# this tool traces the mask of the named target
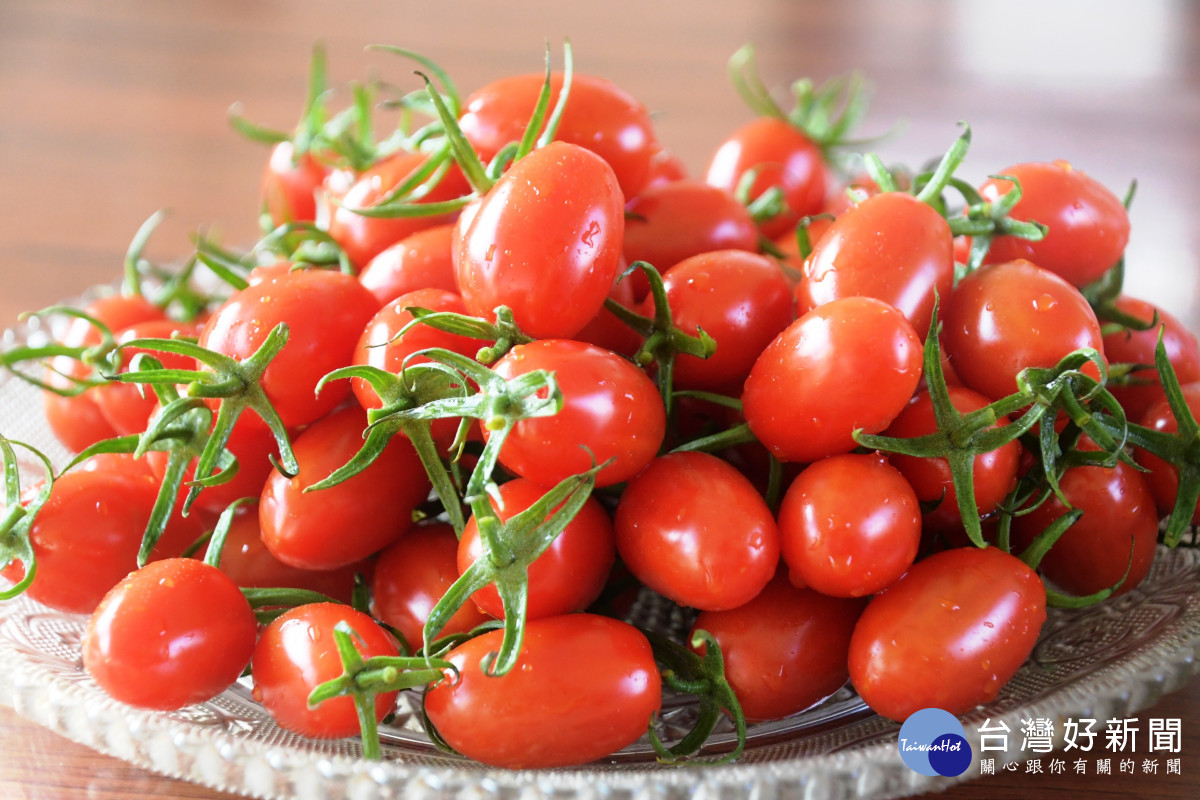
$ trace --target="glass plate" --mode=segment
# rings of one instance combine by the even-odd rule
[[[266,798],[357,800],[469,797],[520,800],[583,798],[638,800],[689,798],[892,798],[933,790],[978,776],[978,760],[958,779],[924,777],[904,765],[896,747],[897,724],[874,715],[847,689],[805,713],[783,720],[752,725],[746,753],[735,766],[658,766],[645,739],[606,760],[578,768],[516,772],[488,768],[436,750],[417,725],[418,696],[406,693],[394,723],[384,728],[384,761],[364,761],[358,740],[314,741],[280,730],[251,698],[247,685],[238,684],[214,700],[173,713],[145,712],[110,700],[81,669],[79,648],[86,617],[55,612],[23,597],[0,605],[0,701],[59,734],[147,769],[216,788]],[[988,718],[1018,732],[1022,719],[1049,718],[1061,733],[1066,718],[1106,719],[1130,715],[1185,685],[1200,667],[1200,552],[1160,549],[1150,574],[1137,591],[1078,612],[1052,610],[1031,659],[993,702],[962,717],[968,742],[979,753],[979,727]],[[38,390],[0,375],[0,432],[42,448],[59,465],[69,456],[52,438],[42,417]],[[647,594],[633,608],[639,624],[678,630],[688,623],[675,607]],[[669,697],[659,733],[677,737],[691,719],[693,707]],[[32,320],[0,337],[3,350],[45,336],[44,323]],[[732,732],[722,728],[705,751],[717,754],[731,746]],[[1021,758],[1021,752],[996,753],[998,765]]]

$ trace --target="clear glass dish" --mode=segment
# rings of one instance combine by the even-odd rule
[[[425,737],[414,716],[419,698],[407,695],[394,723],[384,729],[384,761],[364,761],[358,740],[314,741],[278,729],[241,683],[210,702],[172,713],[145,712],[110,700],[80,668],[79,645],[86,618],[53,611],[21,597],[0,605],[0,700],[27,717],[75,741],[149,769],[219,789],[260,797],[335,800],[471,798],[652,800],[682,798],[891,798],[937,789],[978,775],[978,761],[959,779],[923,777],[903,764],[895,744],[898,725],[873,714],[846,689],[811,710],[784,720],[752,725],[745,755],[735,765],[667,767],[657,764],[645,739],[606,760],[579,768],[517,772],[492,769],[437,751]],[[1052,611],[1031,658],[995,701],[962,717],[969,744],[979,753],[979,727],[988,718],[1018,732],[1022,719],[1049,718],[1060,732],[1066,718],[1106,719],[1130,715],[1185,685],[1200,667],[1200,552],[1160,549],[1152,571],[1139,590],[1079,612]],[[69,457],[45,427],[37,389],[0,375],[0,432],[44,449],[59,464]],[[639,623],[667,629],[685,624],[674,607],[645,595],[633,609]],[[691,706],[671,700],[661,722],[663,736],[677,735],[692,713]],[[2,334],[2,349],[43,336],[42,324],[34,320]],[[725,729],[711,740],[707,752],[718,753],[730,746],[733,734]],[[997,766],[1020,757],[1019,750],[997,754]]]

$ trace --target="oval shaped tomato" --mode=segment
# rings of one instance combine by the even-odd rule
[[[200,345],[238,360],[253,355],[279,323],[288,324],[289,340],[262,375],[261,386],[288,429],[311,423],[336,408],[349,395],[350,387],[343,381],[330,382],[317,395],[315,386],[328,372],[352,364],[354,348],[363,329],[379,308],[375,298],[351,276],[326,270],[283,271],[234,294],[208,319],[200,339]]]
[[[631,362],[593,345],[567,340],[543,340],[515,347],[495,364],[494,371],[507,380],[540,369],[552,371],[563,396],[563,408],[553,416],[519,420],[512,428],[499,454],[501,464],[513,472],[548,488],[567,478],[613,458],[617,460],[597,473],[596,485],[602,487],[619,483],[633,476],[655,456],[665,436],[665,411],[662,400],[652,381]]]
[[[619,270],[624,223],[624,202],[613,171],[604,160],[582,147],[556,141],[523,157],[481,198],[460,216],[452,249],[458,283],[466,306],[474,315],[493,319],[496,306],[511,307],[515,321],[525,332],[537,338],[569,338],[583,328],[600,309]]]
[[[148,386],[113,381],[93,388],[93,397],[104,417],[119,435],[139,434],[145,431],[150,416],[157,405],[157,396]],[[115,338],[118,344],[124,344],[138,338],[195,338],[201,330],[198,325],[163,319],[137,323],[118,332]],[[145,353],[153,357],[167,369],[196,370],[196,362],[192,357],[140,348],[127,348],[120,351],[123,365],[120,371],[126,372],[129,364],[138,353]]]
[[[195,559],[177,558],[154,562],[128,575],[108,592],[90,618],[82,642],[83,667],[109,695],[122,702],[142,708],[172,710],[211,699],[233,684],[251,659],[257,633],[257,623],[251,607],[237,585],[219,570]]]
[[[603,305],[597,315],[574,336],[575,340],[589,343],[631,359],[643,343],[644,338]],[[624,279],[618,278],[611,287],[608,297],[625,308],[636,310],[635,294],[632,275]]]
[[[727,463],[707,453],[681,452],[658,457],[629,482],[616,508],[615,527],[617,548],[623,562],[643,584],[679,604],[704,610],[720,610],[738,607],[756,596],[773,576],[779,561],[779,533],[772,513],[748,479]]]
[[[1080,348],[1091,348],[1103,354],[1103,342],[1099,324],[1091,307],[1079,291],[1061,277],[1028,261],[1019,260],[983,266],[961,281],[946,306],[944,315],[943,342],[954,369],[963,384],[994,400],[1017,391],[1016,377],[1021,370],[1030,367],[1052,367],[1068,354]],[[1095,367],[1088,364],[1084,371],[1098,377]]]
[[[612,523],[601,505],[593,498],[588,498],[581,509],[549,546],[528,568],[528,589],[526,615],[529,619],[553,616],[585,609],[597,598],[603,589],[615,559],[615,547]],[[489,498],[500,519],[506,521],[533,505],[546,493],[546,489],[530,481],[518,478],[500,485]],[[462,532],[457,552],[458,571],[462,574],[481,557],[484,547],[473,515]],[[482,611],[496,619],[506,616],[495,584],[489,584],[475,593],[472,599]]]
[[[572,614],[529,621],[516,667],[502,677],[487,676],[481,664],[485,656],[498,650],[504,631],[492,631],[458,646],[446,657],[461,672],[458,681],[450,677],[432,687],[425,695],[425,711],[438,732],[456,751],[484,764],[513,769],[545,768],[583,764],[608,755],[638,740],[661,705],[661,682],[649,642],[636,628],[615,619],[587,614]]]
[[[650,176],[650,166],[657,144],[650,114],[641,102],[606,79],[575,72],[572,76],[568,99],[555,134],[555,140],[587,148],[606,161],[612,168],[624,197],[630,198],[640,192]],[[466,137],[485,161],[490,161],[505,145],[522,140],[545,81],[544,72],[502,78],[483,87],[466,98],[459,124]],[[557,103],[564,77],[556,72],[551,75],[551,109]]]
[[[953,238],[946,219],[931,206],[906,193],[887,192],[874,195],[844,211],[814,245],[813,252],[804,264],[802,278],[796,290],[801,313],[835,299],[853,296],[874,297],[894,306],[904,314],[922,339],[926,336],[932,316],[935,297],[948,298],[954,286]]]
[[[260,186],[260,194],[264,210],[276,227],[289,222],[313,221],[316,217],[316,194],[321,188],[330,169],[307,152],[296,156],[294,144],[290,141],[283,141],[273,147],[263,173]]]
[[[394,640],[370,617],[346,605],[318,602],[293,608],[271,622],[262,632],[254,649],[251,664],[254,699],[261,703],[280,727],[313,738],[341,738],[359,733],[359,723],[353,699],[345,696],[329,699],[314,707],[308,706],[308,697],[316,687],[343,674],[344,670],[334,640],[334,627],[343,622],[353,631],[352,642],[364,659],[379,656],[397,656],[399,652]],[[394,709],[396,692],[376,695],[376,718],[381,721]]]
[[[939,708],[958,716],[994,698],[1030,655],[1046,617],[1044,585],[1034,571],[1016,557],[992,547],[943,550],[917,562],[909,572],[886,591],[873,598],[856,625],[849,647],[849,674],[854,687],[868,706],[881,715],[900,722],[922,708]]]
[[[1115,304],[1119,310],[1149,324],[1157,313],[1160,324],[1147,330],[1139,331],[1124,328],[1105,335],[1103,341],[1105,355],[1111,363],[1136,363],[1153,365],[1160,331],[1168,358],[1180,383],[1185,384],[1200,381],[1200,346],[1195,335],[1176,318],[1164,310],[1150,303],[1128,296],[1119,296]],[[1142,418],[1149,408],[1165,398],[1156,369],[1152,366],[1129,373],[1134,382],[1127,385],[1109,384],[1108,388],[1121,404],[1129,420],[1134,421]]]
[[[777,265],[765,256],[736,250],[722,250],[693,256],[675,265],[662,276],[674,322],[683,332],[695,335],[700,328],[715,340],[716,351],[707,360],[681,353],[675,361],[674,384],[679,389],[716,389],[742,384],[761,351],[794,320],[794,303],[787,280]],[[648,301],[642,314],[653,316],[652,302]]]
[[[457,293],[458,289],[451,252],[451,246],[454,224],[444,224],[415,232],[382,251],[369,262],[359,275],[360,282],[373,294],[381,306],[404,294],[423,289],[440,289]]]
[[[1179,482],[1178,467],[1140,448],[1135,450],[1135,457],[1138,464],[1147,470],[1146,476],[1160,516],[1170,515],[1177,501]],[[1174,433],[1178,431],[1178,423],[1165,398],[1149,408],[1141,420],[1141,424],[1156,431]],[[1200,383],[1191,383],[1181,387],[1185,402],[1193,415],[1200,418]],[[1192,515],[1193,524],[1200,524],[1200,503]]]
[[[844,454],[825,458],[807,467],[791,484],[781,503],[778,519],[783,557],[790,570],[793,583],[836,597],[862,597],[886,588],[909,569],[917,555],[921,536],[921,513],[916,494],[900,472],[878,454]]]
[[[745,382],[742,398],[745,417],[754,435],[782,461],[808,462],[854,449],[853,433],[856,429],[875,434],[887,427],[906,405],[921,378],[922,343],[906,317],[894,307],[873,298],[855,297],[834,300],[807,313],[778,335],[760,354]]]
[[[802,132],[786,121],[773,117],[760,117],[735,130],[717,149],[708,167],[706,182],[733,193],[747,171],[753,169],[757,172],[748,197],[755,199],[772,186],[778,186],[783,193],[785,211],[759,225],[762,234],[772,239],[794,226],[799,218],[820,213],[824,202],[826,187],[825,163],[820,149]]]
[[[1040,241],[1032,241],[1010,236],[998,236],[992,242],[986,261],[991,264],[1023,258],[1057,274],[1079,288],[1096,280],[1122,257],[1130,234],[1130,221],[1121,200],[1102,184],[1062,159],[1047,163],[1025,163],[1014,165],[998,173],[1018,178],[1023,195],[1009,214],[1013,219],[1037,221],[1047,226],[1047,232]],[[1013,187],[1010,181],[992,178],[979,187],[984,201],[995,202]]]
[[[808,588],[795,588],[781,574],[772,579],[757,596],[738,608],[721,611],[704,611],[697,617],[691,631],[704,630],[713,635],[721,648],[725,674],[748,721],[778,719],[806,709],[839,690],[848,679],[847,656],[851,634],[867,601],[830,597]]]
[[[356,562],[383,548],[404,533],[412,524],[412,512],[428,495],[430,485],[421,461],[405,436],[396,435],[375,462],[358,474],[333,487],[305,493],[306,488],[328,477],[332,472],[346,464],[361,447],[367,423],[365,412],[356,407],[348,407],[317,422],[294,440],[293,449],[300,468],[297,476],[289,479],[275,469],[263,489],[259,512],[263,539],[271,553],[283,563],[303,569],[330,570]]]

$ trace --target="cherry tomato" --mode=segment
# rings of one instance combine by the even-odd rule
[[[584,327],[600,309],[619,270],[624,222],[624,204],[614,173],[605,161],[584,148],[556,141],[522,158],[481,198],[460,217],[452,249],[459,287],[468,309],[475,315],[491,318],[497,305],[510,306],[518,326],[536,338],[571,337]]]
[[[904,408],[921,378],[921,342],[912,326],[899,310],[874,298],[852,297],[832,301],[805,314],[776,337],[760,354],[745,383],[742,398],[745,416],[753,433],[779,460],[807,462],[855,448],[852,433],[857,429],[874,434],[884,429]]]
[[[327,226],[329,235],[341,246],[353,264],[361,270],[374,258],[390,246],[423,229],[452,222],[452,217],[445,214],[409,217],[368,217],[354,211],[375,206],[413,173],[424,165],[427,157],[419,153],[400,152],[376,164],[361,174],[332,208]],[[467,193],[468,185],[460,170],[453,165],[433,188],[420,198],[420,202],[436,202],[454,199]]]
[[[492,631],[458,646],[446,658],[461,671],[458,681],[448,676],[425,695],[425,710],[440,735],[457,751],[484,764],[512,769],[543,768],[581,764],[606,756],[638,740],[661,705],[661,682],[648,640],[636,628],[615,619],[587,614],[572,614],[529,621],[516,667],[502,677],[487,676],[481,664],[485,656],[499,649],[503,631]]]
[[[606,79],[577,73],[572,75],[568,100],[555,135],[557,141],[585,147],[606,161],[612,168],[624,197],[631,198],[640,192],[650,177],[651,162],[658,148],[652,122],[645,105]],[[544,73],[508,77],[492,82],[466,98],[459,124],[467,138],[486,162],[504,146],[522,139],[545,80]],[[561,72],[551,75],[551,109],[557,102],[564,81]]]
[[[647,188],[675,181],[688,179],[689,175],[688,167],[679,156],[670,150],[659,145],[654,148],[651,159],[649,176],[643,191]]]
[[[684,333],[695,334],[700,328],[713,338],[718,347],[707,360],[683,353],[675,361],[674,384],[681,389],[718,389],[743,382],[761,351],[795,319],[794,302],[786,279],[777,265],[766,257],[738,250],[724,250],[692,256],[675,265],[662,276],[674,322]],[[652,302],[647,301],[643,314],[653,316]]]
[[[1113,363],[1137,363],[1153,365],[1160,330],[1168,358],[1181,385],[1200,381],[1200,346],[1195,335],[1173,316],[1152,304],[1129,296],[1121,296],[1115,301],[1118,309],[1149,324],[1158,313],[1160,325],[1144,331],[1121,329],[1103,337],[1104,354]],[[1109,384],[1108,388],[1121,404],[1129,420],[1135,421],[1143,417],[1151,406],[1165,398],[1156,369],[1152,366],[1131,372],[1134,383],[1127,385]]]
[[[710,163],[706,176],[707,183],[731,192],[735,191],[746,172],[753,169],[758,172],[751,186],[749,197],[755,199],[772,186],[778,186],[783,192],[785,211],[759,225],[762,233],[772,239],[794,226],[799,218],[820,212],[824,203],[826,187],[825,164],[820,150],[806,135],[784,120],[772,117],[760,117],[740,127],[719,146]]]
[[[856,625],[849,647],[849,672],[852,683],[864,701],[880,715],[901,722],[921,708],[940,708],[959,717],[979,704],[991,701],[1030,655],[1046,617],[1044,586],[1034,571],[1016,557],[993,547],[941,551],[917,562],[909,572],[886,591],[872,599]]]
[[[563,408],[553,416],[519,420],[513,427],[498,456],[502,464],[516,474],[549,488],[571,475],[578,474],[611,458],[617,459],[597,474],[596,485],[602,487],[619,483],[633,476],[655,456],[665,435],[665,412],[662,399],[652,381],[630,362],[613,353],[585,343],[550,339],[515,347],[494,365],[495,372],[507,379],[541,369],[553,371],[563,398]]]
[[[582,610],[591,604],[602,591],[615,559],[613,527],[608,515],[595,499],[589,498],[578,513],[548,548],[528,569],[529,583],[526,611],[528,619],[541,618]],[[505,521],[530,507],[545,494],[546,489],[530,481],[519,478],[502,484],[490,499],[501,520]],[[457,552],[458,571],[462,574],[483,554],[483,545],[473,516],[464,528]],[[505,617],[502,601],[493,583],[473,594],[474,603],[483,611],[495,618]]]
[[[415,526],[406,534],[383,550],[375,562],[372,580],[372,612],[376,617],[399,631],[411,649],[420,647],[423,640],[423,629],[432,609],[459,576],[457,557],[459,543],[452,527],[446,524],[436,523]],[[465,603],[451,618],[441,631],[443,636],[470,631],[490,618],[471,603]]]
[[[578,341],[586,342],[631,358],[643,344],[643,338],[603,305],[596,316],[572,338]],[[636,310],[634,287],[631,275],[623,279],[618,278],[610,290],[608,298],[629,309]]]
[[[1017,391],[1016,377],[1021,370],[1030,367],[1052,367],[1063,357],[1079,348],[1092,348],[1103,354],[1103,342],[1099,324],[1091,307],[1076,288],[1057,275],[1027,261],[1020,260],[984,266],[961,280],[945,310],[943,341],[956,373],[965,385],[994,400]],[[1084,370],[1098,378],[1095,367],[1088,365]]]
[[[956,528],[961,522],[957,498],[948,461],[942,457],[921,458],[892,453],[888,460],[909,482],[921,502],[930,503],[941,501],[934,510],[925,514],[925,526],[933,531],[945,532]],[[1019,442],[1013,441],[996,450],[977,455],[972,464],[972,482],[977,508],[981,515],[990,514],[1015,485],[1022,450]],[[886,430],[883,435],[902,438],[913,438],[935,433],[938,429],[930,395],[922,390]],[[961,415],[986,406],[989,402],[986,397],[964,387],[950,386],[948,390],[951,404]],[[1010,420],[1002,415],[995,425],[1006,425]]]
[[[797,290],[801,313],[835,299],[853,296],[875,297],[900,309],[923,340],[927,333],[932,315],[935,296],[949,297],[953,288],[954,272],[953,238],[945,218],[935,209],[911,195],[899,192],[887,192],[872,196],[845,211],[819,240],[804,265],[802,278]]]
[[[330,475],[334,470],[346,464],[362,445],[366,414],[358,407],[347,407],[319,421],[294,440],[293,449],[301,470],[291,479],[274,470],[264,488],[259,510],[263,541],[272,554],[283,563],[303,569],[330,570],[359,561],[394,541],[411,526],[413,509],[427,498],[430,486],[423,467],[411,444],[401,435],[394,437],[377,460],[362,472],[333,487],[307,493],[305,489]]]
[[[1046,578],[1071,593],[1083,596],[1120,584],[1114,594],[1123,594],[1135,588],[1149,572],[1156,551],[1159,516],[1147,481],[1137,470],[1122,462],[1112,469],[1099,466],[1079,466],[1068,469],[1060,479],[1060,488],[1070,507],[1084,513],[1054,544],[1041,562],[1039,569]],[[1026,548],[1033,539],[1069,510],[1057,496],[1053,495],[1029,513],[1013,517],[1012,530],[1015,547]]]
[[[779,521],[783,557],[791,571],[793,583],[836,597],[859,597],[875,593],[893,583],[914,563],[920,542],[922,516],[916,494],[900,472],[877,454],[845,454],[828,457],[807,467],[790,486],[780,506]]]
[[[261,386],[288,429],[310,423],[335,409],[351,391],[345,381],[330,382],[318,395],[314,389],[323,375],[351,363],[356,342],[368,321],[379,309],[374,297],[351,276],[325,270],[286,271],[233,294],[209,319],[201,335],[200,345],[236,359],[243,359],[255,353],[279,322],[289,325],[288,342],[263,373]]]
[[[254,649],[251,664],[254,699],[263,705],[281,728],[313,738],[341,738],[359,733],[359,724],[353,698],[337,696],[311,708],[307,698],[316,687],[343,674],[344,670],[334,640],[334,627],[343,622],[352,629],[354,645],[364,659],[379,656],[397,656],[399,652],[394,640],[367,615],[344,604],[318,603],[293,608],[271,622],[262,632]],[[376,695],[376,717],[380,721],[394,709],[396,692]]]
[[[1130,233],[1130,221],[1121,200],[1102,184],[1065,161],[1057,160],[1050,163],[1025,163],[1012,166],[998,173],[1018,178],[1023,196],[1009,214],[1013,219],[1038,221],[1048,227],[1045,237],[1037,242],[1009,236],[996,237],[992,243],[986,261],[992,263],[1025,259],[1057,274],[1075,286],[1081,287],[1096,280],[1118,262],[1124,252]],[[992,178],[981,186],[980,193],[984,200],[993,202],[1013,188],[1010,181]]]
[[[628,202],[623,252],[627,262],[646,261],[663,273],[688,257],[717,250],[734,250],[755,251],[758,245],[758,230],[747,209],[729,192],[698,180],[679,180],[650,187]],[[643,299],[650,287],[644,273],[638,270],[625,279],[634,281],[636,298]]]
[[[458,289],[451,254],[451,244],[454,227],[451,223],[417,231],[382,251],[370,261],[359,275],[360,282],[373,294],[381,306],[404,294],[421,289],[440,289],[457,293]]]
[[[617,506],[615,525],[617,550],[626,566],[644,585],[682,605],[710,611],[737,608],[758,594],[775,573],[779,560],[779,532],[768,506],[749,481],[733,467],[714,456],[698,452],[680,452],[658,457],[629,483]]]
[[[748,721],[778,719],[803,710],[823,700],[843,686],[848,678],[847,655],[852,631],[867,601],[829,597],[813,590],[793,587],[782,574],[771,580],[755,598],[735,609],[701,612],[691,630],[704,630],[713,635],[721,648],[725,674]]]
[[[262,176],[260,192],[264,209],[276,227],[289,222],[314,221],[316,216],[316,195],[330,170],[308,152],[297,156],[292,141],[284,141],[277,144],[272,150]]]
[[[1177,467],[1144,450],[1136,449],[1135,454],[1136,461],[1147,470],[1146,476],[1160,516],[1169,515],[1174,508],[1178,493],[1179,477]],[[1159,432],[1174,433],[1178,431],[1178,423],[1165,398],[1149,408],[1139,423]],[[1191,383],[1181,387],[1187,405],[1193,415],[1200,418],[1200,383]],[[1200,503],[1193,514],[1193,524],[1200,524]]]
[[[90,618],[82,642],[83,667],[109,695],[122,702],[142,708],[172,710],[211,699],[233,684],[250,660],[255,645],[257,624],[253,610],[235,583],[217,569],[194,559],[177,558],[154,562],[128,575],[107,593]]]
[[[145,431],[150,416],[157,405],[157,399],[150,387],[114,381],[94,388],[94,399],[104,417],[119,435],[137,434]],[[163,319],[137,323],[119,332],[116,336],[117,344],[123,344],[138,338],[162,338],[167,339],[181,337],[195,338],[199,333],[199,326]],[[120,372],[126,372],[129,364],[138,353],[145,353],[153,357],[169,369],[196,370],[195,360],[191,357],[139,348],[129,348],[121,351],[123,366]]]

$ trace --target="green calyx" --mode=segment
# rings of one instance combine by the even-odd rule
[[[25,443],[8,439],[0,434],[0,460],[3,464],[4,502],[0,517],[0,565],[7,566],[17,561],[21,562],[24,573],[23,577],[12,586],[0,592],[0,600],[10,599],[24,592],[34,581],[37,570],[37,561],[30,538],[30,532],[40,510],[49,498],[54,482],[54,470],[48,458],[37,449]],[[23,503],[18,459],[14,448],[20,448],[30,453],[41,465],[45,480],[35,496]]]

